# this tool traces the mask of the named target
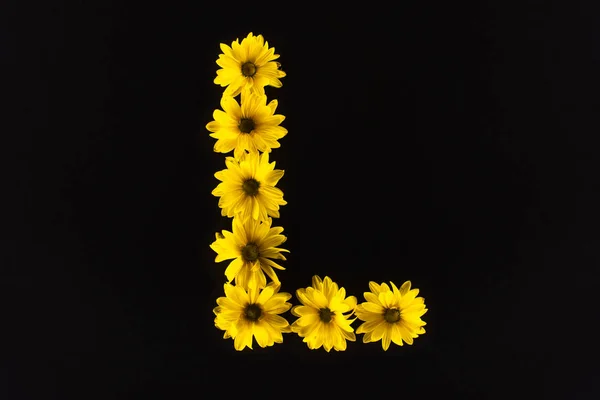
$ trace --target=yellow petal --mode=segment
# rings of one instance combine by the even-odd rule
[[[353,332],[354,330],[343,316],[339,314],[335,314],[334,319],[334,320],[339,328],[345,331],[349,332]]]
[[[319,319],[319,315],[317,314],[307,314],[300,317],[300,318],[295,321],[296,325],[303,327],[311,326],[318,323],[320,321]]]
[[[226,296],[240,306],[244,307],[248,302],[248,295],[244,290],[240,288],[227,283],[224,285],[225,291]]]
[[[385,330],[387,329],[387,323],[382,323],[375,327],[375,328],[372,332],[371,337],[372,341],[377,341],[381,339]]]
[[[372,293],[373,293],[377,296],[378,296],[381,290],[380,287],[380,285],[373,281],[370,281],[369,283],[369,287]]]
[[[364,292],[363,295],[366,301],[379,305],[382,305],[377,295],[371,292]]]
[[[206,125],[206,129],[210,131],[211,132],[216,132],[220,129],[220,125],[219,123],[215,121],[211,121]]]
[[[363,343],[368,343],[373,342],[372,337],[372,332],[366,332],[363,336]]]
[[[325,308],[329,306],[329,302],[328,300],[322,292],[315,290],[314,291],[308,292],[307,291],[307,295],[308,297],[312,293],[314,303],[319,307],[317,308]]]
[[[403,283],[403,284],[399,290],[399,291],[402,297],[403,296],[407,294],[411,287],[411,281],[407,281]]]
[[[374,313],[366,311],[362,306],[363,305],[358,305],[355,310],[356,315],[360,320],[369,322],[367,321],[381,320],[384,316],[380,313]]]
[[[289,325],[288,321],[284,318],[280,316],[276,315],[270,315],[270,314],[265,317],[264,321],[274,327],[280,329],[287,327]]]
[[[397,323],[392,325],[392,341],[396,344],[400,346],[404,345],[403,344],[402,340],[402,336],[400,330],[399,323],[398,325]]]
[[[399,328],[402,338],[407,344],[412,345],[413,343],[413,339],[409,331],[405,326],[401,325],[399,325]],[[394,324],[397,325],[399,324]]]
[[[228,280],[228,282],[230,282],[235,279],[236,275],[237,276],[244,265],[244,263],[241,257],[237,257],[239,258],[234,259],[225,270],[225,274]]]
[[[393,306],[394,302],[394,297],[393,292],[389,291],[384,291],[386,292],[381,292],[379,295],[379,299],[381,303],[384,308],[390,308]]]
[[[356,331],[357,334],[365,333],[373,331],[380,325],[384,323],[383,319],[378,319],[380,320],[376,320],[365,322],[358,327]]]
[[[266,329],[263,325],[259,323],[253,325],[253,333],[256,340],[259,346],[263,348],[267,346],[269,341],[269,336]]]
[[[257,304],[265,304],[271,297],[274,293],[273,287],[267,286],[260,292],[260,294],[257,299]]]
[[[313,300],[312,295],[311,298],[308,297],[305,289],[299,289],[296,291],[296,295],[299,300],[303,305],[311,307],[315,309],[319,309],[320,308]]]
[[[390,327],[388,325],[387,329],[384,330],[383,335],[382,342],[382,346],[384,351],[387,351],[390,345],[391,340],[391,336],[392,336]]]
[[[382,315],[384,312],[384,308],[380,305],[374,303],[366,302],[361,304],[362,307],[365,311],[373,313]]]
[[[237,351],[241,351],[246,347],[252,348],[252,331],[247,327],[245,327],[241,329],[240,328],[234,340],[234,347]]]
[[[292,314],[299,317],[307,315],[318,315],[318,311],[316,308],[308,306],[294,306],[292,310]]]
[[[233,300],[226,297],[219,297],[217,300],[217,304],[222,308],[219,312],[219,317],[221,318],[221,314],[224,314],[226,311],[223,310],[228,310],[240,312],[242,311],[243,307],[237,303],[233,301]],[[227,319],[227,318],[228,317],[224,316],[222,318]]]

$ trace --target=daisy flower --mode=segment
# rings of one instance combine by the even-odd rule
[[[269,153],[248,153],[240,161],[236,160],[232,157],[226,157],[227,169],[216,172],[214,176],[221,181],[211,193],[215,196],[220,197],[218,204],[223,216],[232,217],[237,216],[243,220],[250,218],[261,221],[266,221],[269,216],[279,218],[279,206],[288,204],[283,198],[283,192],[275,186],[284,174],[283,170],[274,169],[275,162],[269,163]]]
[[[382,339],[382,349],[387,350],[391,342],[403,346],[403,341],[410,345],[414,344],[413,339],[426,332],[423,326],[427,324],[421,318],[427,311],[422,297],[417,297],[419,289],[411,289],[411,281],[406,281],[399,290],[391,281],[392,290],[386,283],[378,284],[374,282],[369,282],[370,292],[363,293],[366,301],[356,307],[356,314],[359,319],[365,322],[359,326],[356,332],[358,334],[364,333],[363,343],[375,342]]]
[[[246,347],[252,348],[252,339],[254,338],[260,347],[271,346],[275,343],[283,343],[282,333],[290,332],[290,327],[287,320],[278,315],[289,310],[292,305],[286,301],[291,298],[291,294],[282,292],[278,293],[280,286],[272,282],[261,290],[255,286],[246,290],[238,286],[234,286],[228,283],[224,284],[225,297],[220,297],[216,300],[218,305],[213,311],[216,316],[214,321],[217,328],[225,331],[223,338],[233,338],[235,350],[241,351]]]
[[[252,32],[239,43],[239,38],[233,42],[231,47],[220,43],[221,53],[216,63],[222,68],[216,71],[218,76],[214,79],[214,83],[226,88],[224,94],[233,96],[237,96],[242,90],[256,91],[260,94],[265,94],[264,87],[268,85],[279,88],[283,85],[279,79],[286,76],[285,72],[281,71],[279,62],[273,61],[279,58],[279,54],[274,54],[275,49],[268,46],[262,35],[254,36]]]
[[[213,114],[214,121],[209,122],[205,128],[211,132],[210,137],[218,139],[214,146],[214,152],[227,153],[234,149],[234,158],[239,160],[245,151],[252,152],[269,152],[274,148],[280,148],[278,140],[285,136],[288,131],[279,125],[284,121],[285,116],[278,114],[274,114],[278,104],[276,99],[267,104],[267,96],[248,92],[242,92],[241,99],[241,106],[232,96],[223,96],[221,100],[221,106],[224,111],[215,110]]]
[[[326,276],[323,281],[316,274],[312,280],[312,286],[305,289],[297,289],[296,296],[303,305],[293,307],[291,312],[295,316],[299,317],[291,326],[292,331],[298,334],[307,344],[310,349],[317,349],[323,346],[328,353],[332,348],[338,351],[346,351],[346,340],[355,341],[355,335],[351,324],[355,319],[349,320],[356,305],[357,301],[355,296],[346,297],[346,293],[343,287],[338,289],[338,285]]]
[[[230,283],[234,279],[237,286],[247,289],[251,280],[256,280],[259,288],[266,287],[266,273],[274,283],[280,283],[273,269],[286,269],[270,259],[287,260],[282,253],[290,251],[277,247],[286,241],[286,237],[281,234],[283,227],[271,227],[272,219],[270,218],[262,222],[251,219],[242,220],[238,218],[233,218],[233,233],[223,229],[222,234],[217,233],[217,238],[210,246],[217,254],[215,261],[220,262],[226,260],[233,259],[225,270],[225,275]]]

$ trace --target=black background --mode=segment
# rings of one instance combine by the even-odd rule
[[[518,7],[489,2],[404,2],[391,6],[373,3],[339,7],[251,2],[247,4],[190,2],[143,4],[108,2],[9,6],[3,14],[4,60],[9,68],[6,119],[14,124],[5,134],[6,214],[10,222],[3,262],[9,270],[6,323],[10,336],[3,398],[197,398],[265,393],[269,396],[368,393],[372,396],[443,395],[453,398],[502,398],[528,394],[541,398],[591,399],[596,368],[588,362],[593,350],[587,325],[596,315],[583,310],[593,303],[594,271],[598,264],[598,164],[592,113],[596,109],[593,74],[598,68],[598,44],[591,10],[572,2],[522,1]],[[361,300],[369,281],[412,281],[427,301],[427,332],[412,345],[383,352],[380,344],[349,343],[347,352],[310,351],[296,335],[287,335],[283,344],[241,353],[214,327],[212,309],[221,293],[226,263],[216,264],[210,245],[217,230],[231,229],[210,192],[218,182],[212,175],[224,167],[224,155],[212,152],[213,140],[205,129],[224,89],[213,83],[220,44],[243,38],[250,32],[261,34],[275,47],[286,75],[281,89],[267,88],[268,98],[277,98],[289,133],[270,157],[286,172],[279,185],[287,201],[276,224],[284,227],[290,254],[280,277],[285,292],[308,286],[313,274],[328,275]]]

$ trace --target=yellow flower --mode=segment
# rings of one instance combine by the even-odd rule
[[[215,196],[220,197],[218,205],[223,216],[232,217],[237,216],[243,220],[250,218],[261,221],[266,221],[269,216],[279,218],[279,206],[288,204],[283,198],[283,192],[275,186],[284,174],[284,170],[274,170],[275,162],[269,163],[269,153],[249,153],[238,161],[231,157],[226,157],[227,169],[216,172],[214,176],[221,181],[211,193]]]
[[[210,137],[218,139],[214,146],[214,152],[227,153],[234,149],[234,157],[240,160],[245,150],[252,152],[269,152],[274,148],[280,148],[279,140],[287,134],[287,130],[279,125],[284,121],[285,117],[279,114],[274,114],[278,104],[277,100],[273,100],[267,105],[267,96],[243,91],[241,97],[241,108],[236,99],[230,96],[222,96],[221,105],[224,111],[215,110],[213,114],[214,121],[209,122],[205,127],[211,132]]]
[[[279,58],[279,54],[274,54],[275,48],[269,48],[262,35],[254,36],[252,32],[240,43],[238,38],[230,47],[225,44],[220,44],[222,53],[216,62],[221,68],[217,72],[214,83],[226,88],[224,94],[233,96],[237,96],[243,89],[265,94],[264,87],[268,85],[279,88],[283,85],[279,79],[286,76],[285,72],[281,71],[279,62],[273,61]]]
[[[216,316],[214,321],[217,328],[225,331],[223,338],[233,338],[235,350],[241,351],[246,347],[252,348],[253,336],[260,347],[271,346],[275,343],[283,343],[282,333],[290,332],[290,327],[287,320],[278,315],[289,310],[292,305],[286,301],[291,298],[291,294],[282,292],[278,293],[280,286],[271,282],[264,289],[260,290],[255,286],[247,290],[227,283],[224,285],[225,297],[218,297],[217,302],[218,306],[213,311]]]
[[[414,344],[413,339],[426,332],[423,326],[427,324],[421,318],[427,311],[422,297],[417,297],[419,289],[411,289],[411,281],[406,281],[399,290],[391,281],[392,291],[386,283],[378,284],[374,282],[369,282],[370,292],[364,292],[365,301],[356,307],[356,314],[359,319],[365,322],[359,326],[356,332],[358,334],[364,333],[363,339],[364,343],[374,342],[382,339],[382,346],[384,350],[388,349],[391,341],[398,345],[403,346],[403,341],[410,345]]]
[[[215,261],[220,262],[229,259],[233,259],[224,272],[229,282],[235,279],[235,284],[247,290],[251,280],[256,280],[259,288],[266,287],[266,281],[265,272],[273,282],[280,283],[273,268],[284,270],[284,268],[270,259],[287,260],[281,252],[289,252],[288,250],[275,247],[285,242],[287,238],[279,233],[283,232],[283,227],[271,227],[272,219],[270,218],[262,222],[251,219],[243,221],[238,218],[233,218],[233,233],[223,229],[222,234],[217,233],[217,238],[210,246],[217,254]]]
[[[296,290],[296,296],[303,305],[293,307],[291,313],[299,318],[291,325],[291,330],[304,339],[310,349],[317,349],[323,346],[328,353],[333,348],[337,351],[346,351],[346,340],[355,341],[355,335],[350,325],[354,320],[348,320],[356,306],[357,300],[355,296],[346,297],[346,293],[343,287],[338,290],[338,285],[326,276],[323,281],[316,274],[312,280],[312,287]]]

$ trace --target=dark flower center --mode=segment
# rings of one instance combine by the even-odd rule
[[[262,313],[262,311],[259,305],[255,304],[249,304],[244,311],[246,319],[253,322],[257,321],[260,317]]]
[[[400,311],[397,309],[387,309],[384,314],[384,318],[387,322],[391,323],[395,323],[399,321],[400,319]]]
[[[248,243],[242,250],[242,256],[245,261],[249,261],[251,262],[256,261],[259,257],[259,255],[258,246],[252,243]]]
[[[257,68],[255,64],[251,62],[247,62],[242,65],[241,70],[242,74],[246,77],[252,77],[256,74],[257,70]]]
[[[329,323],[331,320],[334,314],[330,309],[326,308],[323,308],[319,310],[319,316],[322,322],[327,323]]]
[[[258,192],[259,186],[260,186],[259,182],[254,179],[247,179],[243,184],[243,189],[246,194],[250,196],[255,196]]]
[[[252,119],[248,118],[242,118],[238,126],[239,130],[243,133],[249,134],[255,127],[255,125]]]

